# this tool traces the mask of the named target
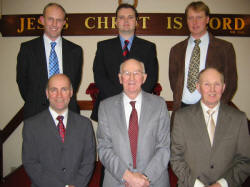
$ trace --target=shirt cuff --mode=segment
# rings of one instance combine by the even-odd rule
[[[204,187],[205,185],[198,179],[196,179],[194,185],[194,187]]]
[[[223,178],[222,178],[216,182],[218,183],[222,186],[220,187],[228,187],[228,185],[227,181]]]
[[[65,187],[68,187],[70,185],[65,185]]]

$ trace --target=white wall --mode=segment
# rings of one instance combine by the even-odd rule
[[[19,93],[17,85],[15,81],[16,71],[16,58],[21,42],[28,41],[34,37],[0,37],[0,84],[1,88],[0,107],[0,129],[4,127],[23,105],[23,102]],[[239,78],[238,89],[233,101],[240,109],[246,112],[249,119],[250,117],[250,104],[249,100],[250,90],[249,86],[250,54],[249,47],[250,41],[250,37],[220,37],[233,43],[237,57],[237,65]],[[96,43],[101,40],[111,38],[106,36],[71,36],[66,38],[82,46],[84,53],[84,67],[82,83],[78,95],[78,100],[90,100],[90,96],[85,94],[85,90],[90,82],[93,82],[92,65],[96,49]],[[170,89],[168,77],[168,63],[169,53],[171,46],[185,38],[181,36],[141,36],[156,43],[160,69],[159,76],[159,80],[163,88],[162,96],[167,100],[172,100],[172,93]],[[118,4],[118,0],[54,0],[62,5],[68,13],[89,13],[114,12]],[[13,14],[34,14],[41,13],[44,6],[51,1],[45,0],[0,0],[0,12],[2,15]],[[187,4],[191,2],[190,0],[138,0],[138,11],[145,13],[183,13]],[[20,126],[8,140],[4,145],[4,175],[8,174],[12,167],[18,167],[21,163],[21,145],[22,141],[21,134],[22,126]],[[250,0],[205,0],[204,2],[208,4],[212,13],[245,14],[249,14],[250,10]],[[89,117],[90,111],[85,111],[82,113]]]

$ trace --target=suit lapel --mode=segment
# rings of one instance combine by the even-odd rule
[[[195,126],[194,128],[194,132],[196,132],[195,137],[196,135],[200,136],[200,140],[203,141],[203,145],[208,149],[206,150],[211,150],[211,145],[207,129],[207,127],[204,116],[200,103],[199,101],[196,105],[195,103],[194,111],[192,113],[194,117],[193,121],[194,121]]]
[[[41,76],[40,74],[41,80],[39,81],[40,85],[40,86],[43,90],[44,86],[45,84],[46,86],[48,79],[48,74],[47,65],[47,61],[46,56],[44,43],[43,36],[42,36],[38,38],[38,45],[34,46],[34,51],[37,61],[37,67],[41,67],[40,71],[38,72],[41,72]]]
[[[227,110],[225,104],[221,103],[220,106],[218,115],[217,120],[215,132],[213,144],[213,148],[216,149],[220,143],[221,142],[222,142],[221,140],[227,132],[226,131],[231,128],[230,125],[232,124],[228,122],[231,121],[231,116],[225,111]]]
[[[71,72],[71,68],[72,66],[70,65],[71,59],[70,60],[71,54],[71,50],[67,44],[64,38],[62,38],[62,57],[63,73],[67,75],[68,75],[72,74],[69,72]]]
[[[150,104],[147,98],[147,96],[143,90],[142,92],[142,100],[141,107],[140,118],[138,119],[139,131],[139,136],[138,140],[141,140],[140,139],[140,134],[142,135],[144,134],[146,129],[147,129],[146,125],[148,125],[148,121],[149,121],[148,119],[150,112],[151,107],[147,107],[151,105]],[[138,141],[138,145],[139,144],[141,143]]]
[[[58,131],[57,126],[56,127],[57,123],[55,126],[55,123],[49,111],[48,109],[45,115],[47,116],[44,118],[45,122],[44,120],[45,125],[47,125],[49,130],[52,132],[53,136],[55,136],[58,141],[58,143],[62,143],[61,138]]]

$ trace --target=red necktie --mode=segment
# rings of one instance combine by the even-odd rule
[[[59,133],[63,143],[64,143],[65,132],[65,128],[63,122],[63,118],[65,117],[61,116],[58,116],[56,119],[59,121],[57,126],[58,128]]]
[[[123,52],[123,56],[126,57],[128,56],[129,52],[128,48],[129,40],[125,40],[124,43]]]
[[[138,134],[138,117],[137,112],[135,106],[135,101],[131,101],[130,103],[132,107],[132,110],[129,121],[129,128],[128,132],[130,141],[131,152],[133,160],[133,168],[136,168],[136,156],[137,150]]]

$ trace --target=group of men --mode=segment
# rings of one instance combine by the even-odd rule
[[[168,164],[170,160],[173,171],[178,176],[178,187],[192,186],[231,187],[240,186],[250,174],[250,138],[247,128],[247,120],[244,113],[227,105],[232,98],[237,88],[237,76],[235,52],[231,43],[217,38],[207,31],[207,25],[209,21],[209,9],[202,1],[189,3],[185,12],[190,35],[187,39],[175,45],[170,51],[169,64],[169,78],[174,100],[174,111],[172,115],[172,126],[170,134],[170,120],[165,101],[160,97],[151,94],[158,79],[158,63],[155,44],[135,36],[138,14],[135,8],[128,4],[120,4],[116,11],[116,25],[118,29],[118,37],[98,42],[93,68],[95,82],[99,90],[99,94],[90,118],[98,121],[97,136],[97,149],[99,158],[105,168],[103,187],[121,186],[132,187],[169,187]],[[66,14],[64,9],[60,4],[50,3],[44,7],[43,15],[39,18],[44,26],[44,34],[40,37],[22,44],[18,55],[17,72],[17,82],[24,101],[23,156],[23,164],[32,182],[32,187],[43,187],[47,186],[60,187],[78,187],[87,186],[93,172],[96,158],[96,143],[91,121],[85,117],[80,115],[76,99],[76,95],[81,79],[83,59],[81,47],[61,37],[61,33],[65,22]]]

